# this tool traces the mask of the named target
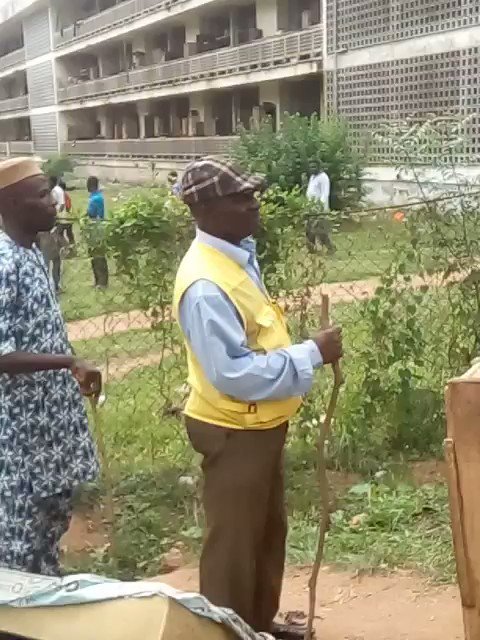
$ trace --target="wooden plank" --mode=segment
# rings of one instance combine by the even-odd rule
[[[449,438],[444,441],[444,448],[447,467],[448,478],[449,498],[453,538],[457,569],[458,579],[462,602],[462,606],[470,608],[475,607],[475,594],[474,587],[466,553],[463,526],[463,509],[462,498],[459,490],[458,481],[457,463],[455,455],[454,442]]]
[[[446,393],[447,435],[447,457],[454,540],[458,574],[461,592],[466,640],[480,640],[480,509],[478,509],[478,499],[480,483],[480,380],[474,375],[460,378],[449,383]]]

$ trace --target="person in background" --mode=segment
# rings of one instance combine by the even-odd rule
[[[67,338],[67,331],[40,252],[36,245],[38,232],[47,233],[55,226],[56,208],[47,179],[36,162],[28,158],[16,158],[0,163],[0,211],[3,221],[3,229],[0,233],[0,566],[8,569],[50,575],[59,575],[59,543],[70,524],[73,493],[81,485],[95,480],[98,474],[96,450],[89,429],[82,394],[99,396],[101,388],[101,373],[74,356]]]
[[[311,390],[316,369],[342,358],[342,336],[339,328],[320,331],[309,340],[292,346],[282,312],[266,292],[257,259],[255,242],[252,238],[260,224],[259,205],[256,193],[264,188],[263,178],[247,174],[229,162],[214,158],[205,158],[188,166],[182,182],[182,195],[197,225],[197,236],[183,260],[176,277],[173,308],[185,340],[191,393],[185,408],[187,430],[193,448],[203,456],[204,491],[203,500],[206,518],[206,533],[200,564],[200,590],[213,604],[234,609],[256,632],[268,632],[279,638],[302,638],[304,628],[273,624],[278,610],[284,569],[287,520],[285,509],[283,456],[289,421],[302,405],[302,397]]]
[[[335,253],[335,248],[330,237],[328,220],[326,216],[322,216],[321,213],[330,213],[330,199],[331,183],[328,175],[320,166],[317,162],[313,161],[310,165],[310,176],[306,194],[308,199],[317,202],[321,207],[318,218],[309,220],[307,227],[307,240],[310,250],[315,250],[317,242],[325,246],[330,254]]]
[[[171,171],[168,176],[168,182],[170,187],[170,191],[173,196],[177,197],[181,197],[182,188],[181,183],[178,178],[178,173],[175,171]]]
[[[58,296],[61,293],[62,251],[66,244],[64,237],[63,226],[58,219],[53,228],[48,232],[39,233],[38,239],[40,248],[47,266],[48,273],[51,275],[54,285],[55,291]],[[65,195],[63,190],[59,185],[57,176],[49,176],[49,187],[56,211],[58,217],[65,213]]]
[[[103,222],[105,221],[105,201],[103,193],[99,188],[99,182],[98,178],[94,176],[90,176],[87,181],[87,189],[89,193],[89,199],[87,213],[90,223],[88,230],[88,239],[89,251],[94,279],[94,286],[101,289],[107,289],[109,281],[109,272],[107,260],[105,255]]]
[[[65,192],[59,184],[58,178],[55,176],[50,176],[49,181],[51,192],[55,205],[58,216],[65,212]]]
[[[66,237],[67,242],[73,247],[75,244],[75,240],[73,230],[73,222],[71,221],[72,209],[72,201],[70,196],[67,190],[66,184],[62,178],[58,182],[58,186],[62,189],[64,196],[65,207],[65,211],[64,220],[58,224],[60,234]]]

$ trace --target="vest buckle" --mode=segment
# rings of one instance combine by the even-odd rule
[[[248,405],[248,409],[247,413],[250,414],[256,414],[257,412],[257,405],[256,403],[252,403]]]

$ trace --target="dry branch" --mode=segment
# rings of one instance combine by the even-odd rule
[[[325,444],[329,436],[337,404],[340,389],[344,382],[343,376],[339,362],[333,364],[334,384],[324,421],[321,427],[317,444],[318,454],[317,469],[322,511],[316,555],[309,583],[309,607],[307,625],[306,640],[312,640],[313,634],[313,626],[316,615],[316,603],[318,579],[324,552],[325,539],[331,523],[329,505],[329,489],[325,453]],[[322,305],[321,309],[322,319],[322,329],[327,329],[330,325],[329,300],[328,295],[322,295]]]

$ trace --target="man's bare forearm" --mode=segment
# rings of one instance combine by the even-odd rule
[[[44,354],[39,354],[23,352],[15,352],[0,357],[0,374],[14,375],[27,374],[43,371],[53,370],[70,369],[74,363],[74,357],[66,355]]]

